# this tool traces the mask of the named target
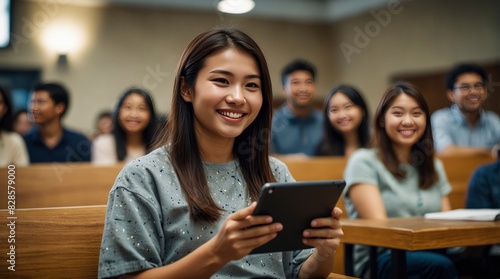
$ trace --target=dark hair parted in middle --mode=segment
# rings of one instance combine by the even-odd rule
[[[115,139],[116,143],[116,149],[117,157],[118,161],[123,161],[127,155],[127,150],[126,146],[127,136],[126,132],[120,122],[120,111],[126,98],[132,94],[137,94],[143,97],[148,108],[150,113],[150,120],[148,124],[142,133],[142,139],[147,153],[151,151],[153,147],[154,142],[154,138],[156,131],[156,114],[153,101],[149,93],[142,89],[138,88],[130,88],[121,95],[113,113],[113,129],[112,133]]]
[[[338,93],[342,93],[363,111],[364,114],[360,123],[357,129],[357,133],[359,137],[360,148],[368,147],[370,141],[369,114],[367,106],[360,92],[352,86],[344,85],[340,85],[331,89],[326,98],[325,97],[323,116],[323,126],[324,136],[317,149],[317,155],[341,156],[345,156],[345,139],[341,132],[332,125],[329,118],[330,103],[333,96]]]
[[[256,118],[240,135],[235,138],[233,153],[241,168],[242,175],[245,179],[248,191],[252,198],[256,200],[264,183],[275,180],[270,168],[268,150],[272,111],[272,86],[267,63],[261,50],[255,41],[246,34],[238,29],[221,27],[204,32],[195,37],[188,45],[184,51],[179,62],[174,85],[171,109],[167,123],[162,130],[162,137],[158,142],[158,146],[167,144],[167,151],[171,162],[184,192],[189,205],[191,218],[196,221],[214,222],[220,218],[223,209],[216,204],[211,195],[207,184],[194,127],[194,113],[192,103],[184,101],[181,95],[181,80],[184,79],[188,87],[194,88],[199,71],[203,68],[208,57],[220,51],[231,48],[235,48],[250,54],[254,58],[259,70],[261,81],[262,97],[262,106]]]
[[[424,97],[413,85],[405,82],[396,82],[387,89],[380,102],[374,117],[374,146],[378,149],[380,158],[389,171],[397,178],[404,178],[407,174],[400,169],[401,162],[394,150],[392,140],[388,135],[385,128],[384,119],[385,115],[393,102],[400,94],[405,94],[415,100],[424,113],[426,118],[426,125],[424,133],[420,139],[412,146],[409,161],[418,171],[419,175],[419,187],[423,189],[429,188],[432,184],[436,182],[438,178],[434,165],[434,155],[435,153],[431,126],[429,109]]]

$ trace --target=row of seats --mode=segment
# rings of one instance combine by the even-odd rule
[[[10,171],[6,168],[0,169],[0,181],[14,180],[15,197],[7,191],[0,191],[0,213],[2,220],[15,221],[14,230],[9,227],[0,236],[0,243],[9,243],[9,237],[15,239],[15,255],[16,275],[29,278],[42,274],[55,278],[68,274],[74,274],[81,278],[96,278],[98,257],[105,212],[105,206],[110,188],[123,165],[100,167],[93,166],[87,163],[78,163],[74,164],[40,164],[27,167],[20,167]],[[316,180],[342,179],[347,160],[341,157],[294,158],[280,157],[287,165],[295,179],[299,181]],[[468,181],[471,174],[480,165],[491,162],[493,158],[486,156],[476,157],[441,157],[452,188],[450,198],[453,209],[464,207]],[[334,273],[344,274],[344,259],[343,246],[337,252]],[[0,278],[7,278],[10,270],[6,268],[0,270]],[[340,199],[338,206],[344,210],[343,203]],[[16,210],[12,213],[8,209],[14,206]]]

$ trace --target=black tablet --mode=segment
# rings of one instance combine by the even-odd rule
[[[250,254],[297,250],[311,248],[313,247],[303,244],[303,232],[306,228],[310,228],[310,223],[314,218],[331,216],[331,212],[339,199],[345,186],[345,181],[341,180],[330,180],[328,181],[309,181],[278,183],[266,183],[263,187],[253,215],[269,215],[273,217],[273,222],[280,222],[283,226],[283,230],[277,233],[277,237],[265,244],[253,250]]]

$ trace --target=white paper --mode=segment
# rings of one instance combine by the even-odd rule
[[[448,211],[441,212],[427,213],[423,216],[427,219],[455,220],[464,220],[487,221],[491,221],[500,220],[500,209],[457,209]]]

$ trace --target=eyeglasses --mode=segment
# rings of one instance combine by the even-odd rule
[[[470,93],[472,89],[473,89],[478,92],[482,92],[483,89],[484,91],[485,85],[482,83],[476,83],[478,84],[471,85],[467,84],[459,86],[454,87],[454,89],[461,89],[459,90],[463,93]]]

